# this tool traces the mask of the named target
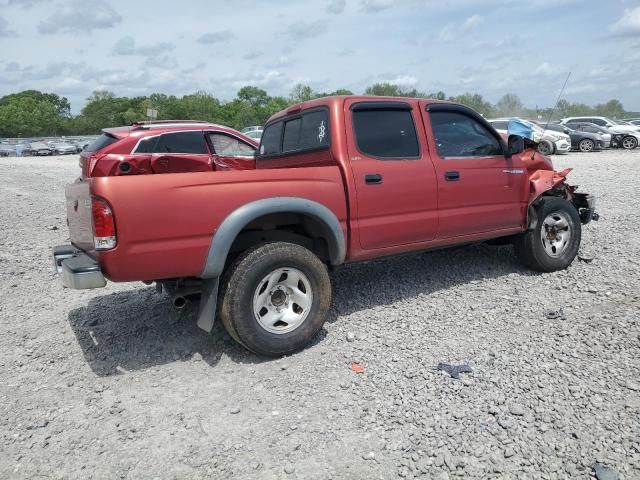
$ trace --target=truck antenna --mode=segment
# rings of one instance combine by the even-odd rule
[[[556,110],[558,105],[572,72],[570,70],[564,82],[556,101],[544,125],[542,136],[546,132],[548,125]],[[532,155],[532,161],[535,154],[535,149]]]
[[[572,72],[570,70],[566,78],[552,110],[549,115],[546,122],[545,121],[544,131],[546,131],[548,124],[553,116],[557,108],[568,81],[570,77]]]

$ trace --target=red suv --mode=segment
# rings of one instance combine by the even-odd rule
[[[182,120],[167,120],[154,122],[136,123],[130,126],[104,129],[103,134],[85,149],[81,154],[82,178],[95,177],[165,173],[201,172],[216,170],[240,170],[255,169],[255,152],[258,144],[254,140],[239,132],[230,128],[206,122]]]

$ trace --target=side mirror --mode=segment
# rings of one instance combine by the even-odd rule
[[[507,156],[510,156],[521,153],[523,152],[525,148],[524,141],[523,137],[516,135],[510,135],[508,139],[507,150]]]

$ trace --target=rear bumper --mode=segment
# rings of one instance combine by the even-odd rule
[[[52,253],[55,273],[59,275],[64,286],[69,288],[78,289],[87,289],[100,288],[106,286],[106,280],[98,263],[86,254],[72,245],[62,245],[53,248]]]

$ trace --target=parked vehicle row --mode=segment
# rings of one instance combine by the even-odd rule
[[[538,151],[546,155],[567,153],[570,149],[583,152],[589,152],[598,151],[605,148],[614,148],[633,149],[637,148],[640,142],[640,126],[629,122],[618,120],[613,120],[606,117],[569,117],[553,123],[545,123],[538,120],[530,121],[514,117],[488,120],[503,135],[508,135],[508,125],[510,121],[516,121],[531,128],[532,140],[538,143]]]
[[[615,148],[633,149],[637,148],[640,141],[640,126],[621,121],[615,121],[606,117],[570,117],[561,119],[559,123],[573,129],[584,131],[610,135],[609,148]]]

